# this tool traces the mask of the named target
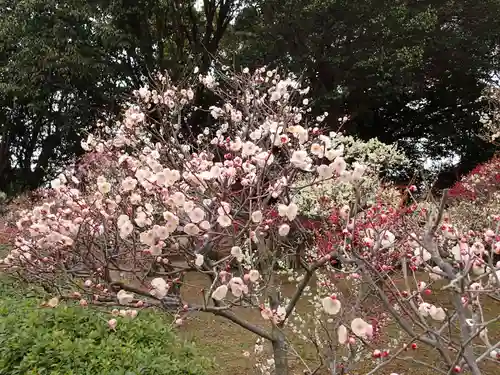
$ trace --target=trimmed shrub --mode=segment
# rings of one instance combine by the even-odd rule
[[[141,311],[135,320],[119,319],[119,329],[113,331],[108,328],[107,321],[110,315],[74,306],[60,305],[56,308],[41,308],[39,301],[33,298],[17,297],[11,288],[3,287],[0,296],[0,375],[28,374],[53,375],[93,375],[97,374],[116,375],[205,375],[205,369],[212,364],[198,356],[193,346],[180,341],[170,329],[167,321],[161,316],[152,312]]]

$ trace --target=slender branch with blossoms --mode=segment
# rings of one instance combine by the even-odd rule
[[[200,76],[200,81],[219,95],[224,104],[208,109],[217,126],[192,139],[182,130],[194,96],[193,89],[177,87],[163,74],[154,88],[144,87],[134,93],[135,102],[125,109],[123,120],[81,141],[88,154],[53,181],[44,201],[32,209],[21,213],[14,250],[1,262],[5,269],[29,282],[39,284],[59,298],[74,298],[83,306],[96,305],[112,307],[111,329],[120,329],[117,317],[134,318],[138,309],[154,306],[175,314],[175,325],[187,324],[193,312],[207,312],[227,319],[258,336],[256,351],[263,356],[258,368],[264,373],[290,374],[289,355],[298,356],[310,374],[326,367],[331,374],[343,374],[366,360],[377,370],[400,358],[402,345],[421,343],[437,350],[443,359],[442,365],[427,365],[442,373],[469,368],[474,375],[480,374],[479,362],[493,355],[495,346],[485,334],[482,347],[473,340],[489,322],[480,311],[482,291],[498,287],[496,265],[482,263],[478,254],[471,252],[466,260],[454,257],[458,235],[449,222],[440,225],[443,207],[422,227],[420,218],[430,212],[396,204],[400,197],[393,189],[382,189],[378,176],[381,165],[404,162],[404,157],[393,148],[375,141],[365,142],[320,130],[326,114],[310,120],[308,91],[292,76],[283,77],[275,70],[263,69],[225,77],[223,86],[212,76]],[[453,297],[455,311],[425,302],[426,284],[419,280],[421,271],[449,282],[443,291]],[[200,291],[198,304],[182,302],[180,293],[187,271],[202,274],[208,282]],[[308,364],[294,344],[297,339],[313,345],[317,353],[317,361]],[[315,242],[301,252],[292,238],[308,229]],[[299,284],[291,297],[282,295],[283,271]],[[308,328],[297,306],[303,300],[312,308],[313,325]],[[261,323],[249,322],[236,312],[242,308],[260,312]],[[384,330],[391,325],[396,325],[399,334],[385,345]],[[283,269],[291,256],[298,258],[300,270]],[[457,320],[460,324],[460,339],[446,333]],[[272,350],[272,358],[265,361],[261,346],[267,342]],[[404,290],[398,280],[398,273],[403,272]],[[338,199],[337,192],[348,191]]]
[[[411,208],[404,212],[385,211],[378,207],[379,216],[372,209],[351,221],[345,210],[341,215],[331,217],[330,224],[324,233],[318,233],[317,251],[330,253],[344,262],[342,269],[342,279],[351,279],[343,289],[333,268],[323,276],[321,269],[318,273],[318,289],[324,289],[320,296],[331,292],[332,296],[321,299],[316,296],[316,304],[333,316],[325,322],[318,308],[313,327],[297,328],[314,346],[323,348],[324,362],[330,362],[332,367],[336,364],[340,373],[350,371],[354,363],[362,360],[363,349],[372,348],[371,360],[379,362],[371,374],[401,358],[401,353],[410,349],[416,350],[419,342],[436,350],[442,358],[442,366],[415,359],[418,363],[440,373],[459,373],[468,369],[473,373],[481,373],[476,356],[484,360],[487,351],[490,358],[498,359],[498,352],[487,336],[487,326],[495,324],[499,318],[494,317],[486,321],[481,309],[489,290],[498,289],[498,266],[487,268],[482,257],[487,252],[482,252],[477,242],[473,258],[464,263],[457,263],[456,244],[456,231],[447,223],[440,224],[445,200],[432,219],[430,225],[420,229],[420,237],[409,231],[419,227],[419,218],[424,212],[416,212]],[[426,301],[433,293],[433,289],[440,293],[448,290],[454,309],[447,309]],[[375,316],[377,309],[376,301],[363,300],[364,294],[359,285],[364,280],[371,286],[381,305],[379,316]],[[349,329],[344,322],[349,321],[349,314],[356,316],[372,315],[372,322],[358,321]],[[395,323],[401,334],[384,342],[384,330]],[[461,289],[449,291],[449,285],[456,285],[460,281]],[[298,327],[306,327],[300,317],[296,317]],[[399,264],[403,268],[399,274],[395,259],[403,260]],[[427,272],[430,282],[419,281]],[[346,249],[346,258],[338,253],[339,249]],[[484,345],[472,344],[478,337]],[[338,333],[336,339],[328,334],[333,331]],[[455,322],[460,323],[457,337]],[[480,283],[476,276],[487,279]],[[448,280],[444,286],[440,279]],[[361,310],[369,306],[369,312]],[[383,256],[392,253],[395,257]]]

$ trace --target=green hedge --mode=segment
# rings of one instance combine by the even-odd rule
[[[53,309],[40,307],[40,301],[32,297],[18,295],[4,284],[0,289],[0,375],[102,375],[204,375],[207,367],[212,363],[200,357],[193,346],[183,342],[170,331],[167,323],[161,315],[143,311],[133,320],[119,318],[116,333],[108,329],[107,322],[111,315],[86,308],[61,305]]]

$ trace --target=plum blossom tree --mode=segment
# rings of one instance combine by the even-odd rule
[[[459,372],[468,367],[472,373],[482,373],[473,365],[488,356],[497,360],[499,343],[492,344],[487,332],[488,326],[499,320],[498,316],[485,317],[483,305],[498,288],[499,264],[492,264],[493,254],[497,253],[495,241],[500,237],[493,231],[459,233],[448,221],[440,224],[443,207],[433,215],[417,205],[399,211],[379,203],[353,217],[351,223],[345,212],[331,216],[327,230],[319,234],[315,251],[321,254],[334,253],[343,248],[345,255],[335,254],[343,263],[341,270],[335,270],[328,264],[316,272],[318,293],[311,295],[317,306],[314,324],[304,325],[305,317],[296,313],[291,322],[304,339],[322,350],[323,361],[333,364],[341,360],[343,369],[350,362],[371,358],[378,363],[369,373],[376,373],[393,359],[406,359],[444,373]],[[441,357],[443,369],[429,362],[425,364],[404,352],[417,348],[417,341],[433,347]],[[389,340],[383,340],[387,330],[395,323],[400,331]],[[356,341],[368,337],[372,352],[367,353]],[[431,225],[423,228],[419,224],[421,219],[430,216]],[[320,305],[331,317],[325,322],[320,313]],[[431,296],[436,292],[447,300],[437,300]],[[481,345],[469,345],[479,337]],[[364,335],[358,333],[367,323]],[[418,235],[411,230],[421,227]],[[339,300],[343,301],[341,310],[338,304]],[[358,317],[370,317],[366,321]],[[336,338],[331,332],[337,332]],[[324,295],[331,295],[320,299]]]
[[[220,125],[213,133],[208,129],[194,139],[187,139],[181,127],[194,96],[192,89],[173,86],[167,75],[158,75],[158,84],[153,88],[144,87],[134,92],[135,102],[125,109],[124,119],[113,127],[102,127],[100,134],[90,134],[81,144],[87,152],[84,162],[60,175],[46,192],[44,202],[21,214],[15,247],[1,263],[8,271],[55,294],[52,306],[61,298],[78,300],[81,306],[96,305],[109,306],[114,317],[107,322],[111,330],[120,329],[119,319],[136,317],[138,309],[154,306],[175,313],[175,324],[183,324],[195,312],[208,312],[225,318],[257,335],[256,353],[262,357],[259,368],[264,374],[289,375],[288,354],[294,350],[294,339],[303,340],[317,348],[317,361],[303,364],[310,374],[326,369],[332,374],[346,374],[361,362],[369,362],[371,375],[397,362],[407,348],[422,344],[437,350],[443,361],[436,363],[419,361],[441,374],[466,370],[476,375],[481,374],[480,362],[496,359],[499,343],[491,342],[485,329],[500,318],[487,320],[481,310],[482,298],[498,286],[499,268],[480,257],[497,246],[496,232],[469,245],[475,239],[462,237],[450,223],[441,224],[444,204],[436,211],[426,211],[416,204],[408,208],[398,206],[396,193],[376,194],[381,187],[376,177],[381,159],[361,154],[348,158],[349,142],[336,133],[325,135],[320,126],[327,114],[310,120],[308,93],[293,76],[282,76],[275,70],[262,69],[217,79],[212,76],[199,76],[202,83],[226,100],[224,105],[207,109]],[[300,269],[285,272],[298,285],[291,296],[281,294],[282,279],[275,268],[296,251],[288,240],[293,231],[304,230],[299,221],[302,214],[319,216],[314,243],[299,259]],[[177,292],[187,271],[199,272],[209,280],[209,286],[200,291],[199,304],[184,303]],[[347,189],[349,194],[321,209],[307,210],[312,196]],[[428,302],[425,295],[443,278],[442,292],[451,298],[451,306]],[[237,314],[236,307],[260,311],[261,324],[251,323]],[[308,303],[313,310],[310,326],[296,307],[300,300]],[[266,359],[261,347],[267,342],[272,350],[272,358]],[[386,329],[390,325],[397,327],[397,337],[390,337]],[[163,116],[151,118],[148,111],[153,108]],[[362,191],[369,191],[370,199],[361,199]],[[386,152],[388,162],[398,152]],[[421,280],[423,276],[431,279],[429,285]]]

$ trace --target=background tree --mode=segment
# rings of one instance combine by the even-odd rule
[[[311,85],[316,113],[330,112],[329,128],[338,129],[337,117],[350,116],[343,129],[364,139],[375,137],[386,143],[397,142],[415,162],[411,168],[420,167],[424,159],[458,155],[461,162],[450,175],[452,180],[492,155],[494,149],[478,135],[482,125],[478,120],[486,105],[481,96],[493,73],[498,71],[498,38],[500,25],[495,16],[500,8],[500,0],[489,0],[478,3],[469,0],[429,1],[318,0],[314,1],[294,0],[274,1],[206,0],[202,2],[173,0],[72,0],[67,2],[32,0],[0,0],[0,96],[2,111],[0,122],[0,189],[12,192],[34,188],[53,176],[59,165],[80,153],[79,134],[90,129],[98,120],[109,122],[115,119],[118,107],[126,99],[122,94],[142,85],[157,70],[169,70],[173,81],[182,81],[192,74],[195,66],[203,74],[212,68],[214,60],[238,67],[270,64],[283,67],[302,75]],[[212,124],[208,112],[196,111],[183,124],[183,130],[195,133]],[[208,108],[219,99],[199,86],[193,106]]]
[[[498,71],[498,32],[500,24],[494,15],[500,8],[500,1],[494,0],[479,3],[466,0],[440,1],[353,1],[331,0],[315,1],[288,0],[257,2],[246,8],[238,17],[228,50],[237,51],[233,54],[236,66],[278,65],[302,74],[310,82],[313,94],[317,100],[314,107],[318,114],[328,110],[332,130],[340,126],[334,119],[347,115],[351,117],[342,128],[365,139],[376,137],[387,143],[398,142],[419,167],[426,158],[448,157],[457,153],[461,160],[460,173],[465,172],[492,155],[493,149],[480,136],[482,126],[478,119],[486,104],[481,98],[485,85],[491,81],[492,72]]]
[[[121,103],[126,99],[123,93],[144,85],[155,71],[168,69],[175,80],[180,80],[197,65],[202,73],[209,69],[224,34],[239,5],[237,0],[205,0],[201,9],[195,9],[195,1],[161,0],[101,0],[91,1],[73,0],[64,2],[32,0],[18,1],[2,0],[0,14],[0,104],[3,109],[0,120],[0,191],[14,192],[35,188],[52,176],[61,165],[82,152],[79,142],[82,132],[90,130],[99,121],[110,123],[115,119]],[[204,93],[199,89],[198,101],[204,100]]]
[[[4,2],[0,24],[1,54],[1,88],[0,95],[2,108],[1,133],[2,154],[0,170],[3,174],[0,189],[35,188],[50,170],[54,161],[64,162],[79,149],[78,132],[115,111],[120,92],[116,83],[120,78],[112,68],[113,56],[105,53],[105,47],[99,36],[100,26],[97,20],[92,21],[92,8],[82,2],[74,1],[62,3],[55,1],[22,1],[18,2]]]

